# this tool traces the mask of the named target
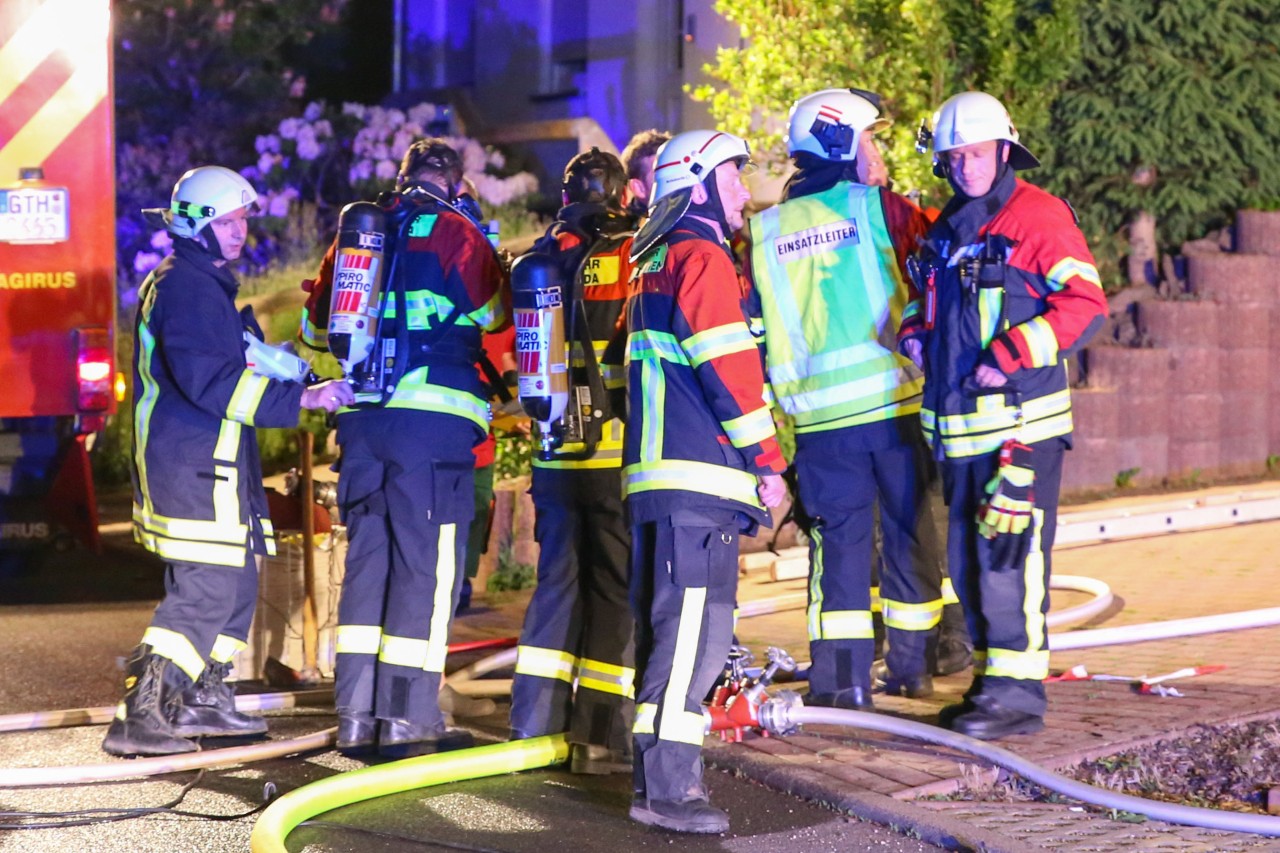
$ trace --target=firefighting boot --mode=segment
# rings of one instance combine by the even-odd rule
[[[633,769],[631,758],[622,750],[616,750],[602,745],[573,743],[570,749],[570,769],[572,773],[584,775],[603,775],[619,773],[630,773]]]
[[[706,799],[695,799],[681,802],[645,799],[637,796],[632,802],[629,813],[631,819],[640,823],[661,828],[675,832],[695,834],[717,834],[727,832],[729,828],[729,819],[726,812],[713,806]]]
[[[943,676],[962,671],[973,663],[973,645],[965,622],[961,605],[957,603],[944,605],[939,638],[936,663],[933,668],[933,675]]]
[[[267,731],[266,721],[259,717],[247,715],[236,710],[234,688],[224,680],[231,670],[231,664],[209,661],[198,679],[181,694],[180,703],[174,708],[172,717],[175,731],[183,737],[251,737],[265,735]]]
[[[359,757],[376,753],[377,747],[378,719],[370,712],[343,708],[338,708],[338,727],[336,745],[338,752],[349,757]]]
[[[196,744],[180,736],[170,720],[171,709],[189,682],[185,674],[170,660],[152,653],[150,646],[142,645],[137,648],[126,666],[125,697],[108,729],[102,747],[105,752],[119,756],[144,755],[167,755],[196,751]]]
[[[470,748],[474,745],[474,737],[464,729],[449,728],[442,724],[435,726],[420,725],[404,719],[380,719],[377,751],[382,756],[396,759]]]

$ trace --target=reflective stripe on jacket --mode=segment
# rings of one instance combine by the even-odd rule
[[[983,228],[977,243],[957,247],[940,243],[935,235],[949,233],[942,221],[931,234],[923,259],[935,277],[938,316],[934,329],[926,331],[920,302],[907,310],[899,337],[923,336],[926,380],[921,418],[926,438],[941,457],[962,458],[993,452],[1011,437],[1028,444],[1059,437],[1069,442],[1073,428],[1066,360],[1089,341],[1106,316],[1107,305],[1095,263],[1069,207],[1060,199],[1019,179],[1010,197]],[[971,286],[979,274],[975,261],[989,245],[1003,246],[1003,262],[991,286]],[[995,393],[978,394],[971,377],[980,361],[999,367],[1010,383]]]
[[[788,200],[751,219],[751,274],[763,314],[768,380],[781,409],[794,417],[797,432],[828,430],[885,420],[919,412],[922,377],[909,360],[896,352],[896,334],[909,294],[886,220],[881,189],[843,181],[826,191]]]
[[[637,277],[627,305],[628,342],[627,347],[629,419],[625,436],[623,480],[633,524],[668,516],[683,503],[703,505],[722,500],[762,521],[767,517],[757,495],[758,475],[783,472],[785,465],[777,444],[772,417],[763,397],[763,374],[756,346],[741,309],[742,288],[726,247],[679,229],[637,262]]]

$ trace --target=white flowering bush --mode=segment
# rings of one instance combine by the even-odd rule
[[[424,102],[405,110],[346,102],[338,110],[321,102],[312,102],[300,116],[283,119],[274,132],[256,137],[257,163],[241,172],[264,191],[260,206],[268,217],[290,217],[308,205],[315,205],[321,215],[331,214],[352,199],[372,199],[385,190],[391,189],[405,151],[415,140],[428,136],[440,136],[458,151],[463,161],[465,176],[472,182],[485,215],[500,220],[507,235],[532,228],[523,203],[539,190],[537,180],[530,172],[510,170],[503,153],[467,137],[451,134],[448,109]]]
[[[536,218],[527,212],[527,199],[539,191],[537,180],[530,172],[512,170],[502,152],[451,132],[448,109],[424,102],[405,110],[349,103],[334,107],[318,100],[307,105],[301,115],[283,118],[272,131],[256,136],[252,164],[239,171],[259,189],[258,214],[251,221],[251,235],[241,262],[242,271],[261,271],[274,264],[298,262],[312,257],[334,228],[338,211],[351,200],[376,198],[378,194],[393,187],[401,159],[411,143],[425,136],[440,136],[458,151],[486,218],[498,220],[503,237],[516,236],[537,229]],[[167,235],[157,231],[146,246],[146,234],[140,235],[130,266],[139,279],[158,263],[167,249]]]

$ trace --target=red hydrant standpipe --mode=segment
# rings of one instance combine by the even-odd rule
[[[750,652],[740,645],[731,649],[725,680],[716,690],[711,704],[707,710],[707,733],[717,732],[724,742],[740,742],[747,730],[759,730],[766,737],[769,733],[761,723],[759,715],[762,702],[769,698],[765,691],[779,671],[790,672],[795,671],[795,662],[785,651],[776,647],[768,647],[766,654],[769,662],[758,678],[752,678],[747,673],[747,666],[753,661]]]

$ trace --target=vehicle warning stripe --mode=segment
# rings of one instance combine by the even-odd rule
[[[106,97],[109,86],[107,56],[109,24],[109,8],[106,0],[49,0],[38,8],[7,43],[0,47],[0,101],[4,100],[56,49],[60,49],[76,69],[66,81],[0,149],[0,176],[15,176],[21,167],[41,165]],[[76,20],[76,27],[65,27],[68,20]]]
[[[0,47],[0,102],[4,101],[25,79],[37,67],[78,27],[67,27],[68,22],[79,21],[84,13],[83,0],[48,0],[32,12],[10,39]]]
[[[107,81],[99,70],[81,68],[58,91],[0,151],[0,175],[16,175],[20,168],[43,163],[107,95]]]

